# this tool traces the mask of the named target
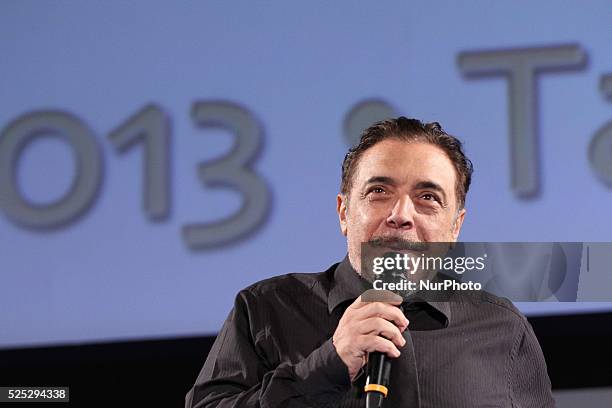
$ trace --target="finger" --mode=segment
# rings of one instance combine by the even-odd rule
[[[360,344],[359,345],[360,349],[364,351],[369,353],[378,351],[386,354],[391,357],[395,358],[400,356],[400,352],[397,348],[391,341],[379,336],[367,335],[362,335],[359,340]]]
[[[360,308],[354,312],[354,317],[358,322],[373,317],[381,317],[386,320],[393,322],[402,332],[408,327],[409,321],[398,307],[386,303],[378,302],[374,302]]]
[[[404,347],[406,341],[397,326],[390,322],[380,317],[374,317],[365,320],[359,325],[359,334],[373,334],[378,336],[382,336],[387,339],[392,341],[397,347]]]

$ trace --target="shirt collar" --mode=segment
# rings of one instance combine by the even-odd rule
[[[356,272],[352,266],[347,255],[343,260],[336,268],[333,273],[332,285],[328,297],[328,312],[331,314],[334,309],[340,304],[350,300],[353,301],[362,294],[366,290],[372,286]]]
[[[328,297],[328,312],[331,314],[336,307],[345,302],[349,301],[353,301],[358,297],[366,290],[371,288],[371,284],[357,273],[350,263],[348,256],[347,254],[341,263],[338,264],[333,273],[333,278],[331,287]],[[451,313],[450,303],[447,301],[428,301],[424,303],[428,304],[440,313],[446,318],[446,326],[450,325]]]

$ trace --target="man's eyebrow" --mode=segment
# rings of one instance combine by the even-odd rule
[[[376,183],[378,183],[390,185],[395,185],[397,184],[395,180],[391,177],[387,176],[374,176],[372,177],[366,181],[365,185]]]

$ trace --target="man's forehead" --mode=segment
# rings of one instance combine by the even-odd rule
[[[428,143],[396,140],[391,139],[380,142],[365,151],[358,163],[355,180],[355,187],[359,187],[372,182],[379,182],[389,184],[419,184],[430,182],[438,185],[446,190],[454,188],[456,177],[454,166],[444,151],[438,147]]]

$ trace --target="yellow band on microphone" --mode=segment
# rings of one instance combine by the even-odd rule
[[[369,384],[365,385],[364,390],[365,392],[376,391],[382,393],[385,398],[386,398],[388,391],[387,387],[377,384]]]

